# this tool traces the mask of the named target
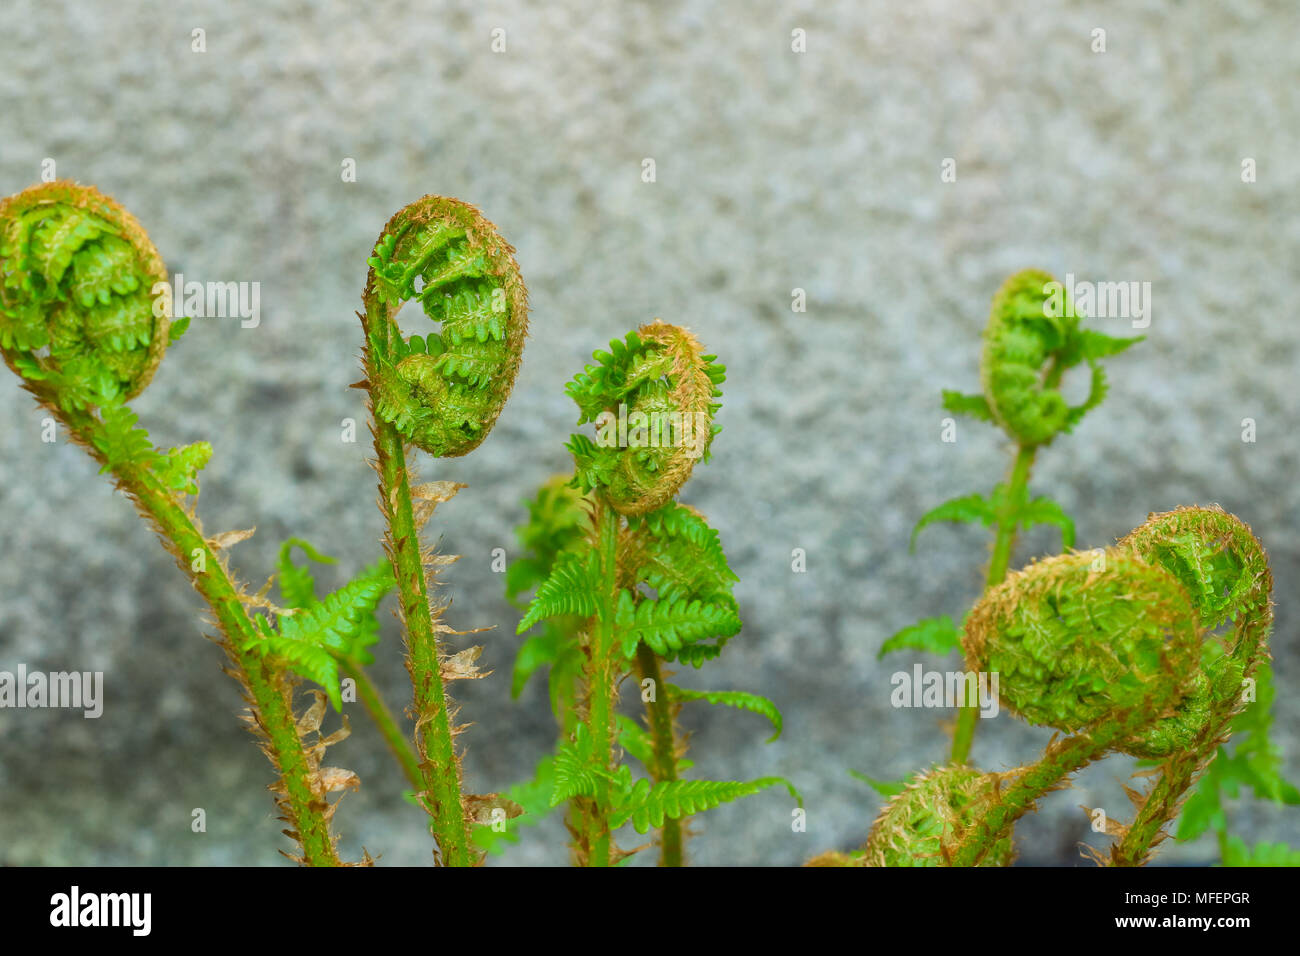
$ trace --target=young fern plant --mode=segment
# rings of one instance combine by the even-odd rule
[[[896,790],[858,852],[823,854],[812,865],[941,866],[1008,865],[1013,858],[1013,826],[1043,795],[1066,786],[1073,772],[1116,751],[1146,759],[1152,781],[1145,791],[1128,790],[1137,812],[1129,825],[1111,821],[1106,831],[1115,838],[1108,855],[1094,854],[1100,863],[1130,867],[1147,863],[1192,785],[1245,714],[1257,677],[1267,676],[1272,580],[1264,549],[1245,523],[1217,508],[1186,508],[1155,515],[1111,549],[1049,557],[1007,576],[1011,536],[1025,519],[1023,483],[1035,449],[1069,427],[1104,395],[1104,379],[1095,361],[1129,344],[1061,323],[1051,304],[1052,281],[1040,272],[1014,276],[998,295],[985,337],[984,396],[945,395],[945,407],[997,421],[1019,442],[1011,480],[990,498],[958,499],[924,517],[918,530],[931,520],[981,520],[998,528],[987,589],[959,630],[930,622],[890,639],[892,645],[947,650],[959,636],[969,671],[999,675],[999,703],[1020,719],[1059,731],[1037,762],[1005,773],[985,773],[966,765],[970,737],[960,721],[950,763],[915,775]],[[1094,366],[1090,400],[1071,410],[1055,392],[1062,368],[1086,360]],[[1278,784],[1276,752],[1270,752],[1258,780]],[[1059,508],[1039,506],[1037,513],[1060,523]],[[1069,548],[1074,526],[1063,524]]]
[[[575,864],[609,866],[631,855],[614,844],[614,831],[629,821],[640,834],[658,828],[661,866],[682,866],[686,819],[693,814],[782,783],[798,798],[789,782],[777,776],[745,781],[682,779],[690,765],[676,717],[682,702],[700,700],[745,708],[767,716],[780,732],[781,715],[771,700],[741,691],[696,692],[665,683],[664,663],[704,665],[742,628],[730,571],[718,535],[698,512],[674,500],[699,459],[708,459],[725,371],[687,330],[656,321],[614,342],[566,386],[580,410],[579,424],[596,423],[597,438],[574,434],[567,446],[575,458],[575,475],[566,482],[549,481],[530,505],[530,521],[520,533],[529,554],[510,568],[506,588],[513,599],[536,587],[517,632],[543,627],[522,645],[516,662],[514,692],[540,667],[550,666],[550,695],[562,733],[555,755],[543,762],[533,783],[510,792],[522,802],[540,804],[548,781],[550,807],[567,803]],[[620,684],[634,672],[646,710],[644,727],[618,713]],[[648,776],[634,781],[624,751],[640,761]]]
[[[448,500],[463,486],[448,481],[419,484],[407,452],[416,448],[436,457],[459,457],[477,448],[495,423],[513,386],[527,333],[527,293],[511,247],[474,207],[454,199],[428,195],[402,209],[389,221],[374,247],[363,298],[364,366],[371,409],[380,507],[388,524],[385,543],[395,577],[407,647],[407,667],[412,681],[418,780],[415,794],[430,815],[439,861],[447,865],[477,865],[482,857],[471,837],[474,822],[496,795],[476,796],[463,793],[461,759],[453,740],[461,731],[446,692],[448,682],[486,676],[473,665],[482,649],[476,646],[453,654],[445,650],[444,638],[461,634],[441,621],[448,602],[434,594],[439,568],[456,559],[437,555],[420,544],[420,531],[437,505]],[[396,320],[402,305],[414,299],[434,326],[427,334],[404,335]]]
[[[64,426],[71,441],[85,449],[140,511],[210,608],[231,674],[241,685],[249,707],[248,723],[280,776],[272,791],[287,834],[299,845],[295,859],[314,866],[341,863],[329,824],[337,805],[328,796],[355,783],[355,775],[320,765],[325,748],[346,734],[318,735],[323,708],[318,700],[300,716],[295,713],[294,690],[297,680],[283,654],[267,652],[279,637],[264,617],[254,621],[250,608],[274,610],[262,592],[252,594],[233,575],[222,552],[252,535],[252,530],[206,534],[197,515],[198,473],[211,459],[212,447],[204,441],[165,451],[155,448],[127,402],[146,388],[169,346],[178,340],[188,320],[173,321],[166,272],[161,257],[136,219],[117,203],[90,186],[58,181],[31,187],[0,202],[0,351],[27,391]]]
[[[271,789],[302,864],[340,865],[330,823],[338,804],[329,796],[360,785],[355,773],[321,764],[327,748],[348,736],[348,724],[325,737],[320,730],[328,703],[341,710],[343,680],[349,680],[429,814],[439,863],[476,864],[481,856],[469,841],[470,824],[483,809],[508,807],[500,797],[463,794],[445,683],[483,676],[472,664],[481,648],[446,654],[437,637],[456,633],[439,620],[445,604],[429,597],[435,569],[454,560],[422,549],[417,534],[434,509],[462,486],[449,482],[415,483],[406,456],[408,445],[442,456],[464,455],[484,439],[509,395],[526,331],[526,296],[510,248],[472,206],[428,196],[398,213],[379,237],[365,294],[366,382],[371,394],[382,509],[388,519],[387,560],[370,568],[329,596],[317,600],[311,570],[292,561],[295,548],[317,563],[333,563],[302,539],[289,539],[281,549],[278,571],[282,607],[268,600],[276,575],[254,594],[235,578],[221,552],[252,535],[252,530],[206,535],[197,514],[198,474],[213,454],[206,441],[164,451],[155,448],[126,402],[145,388],[167,349],[183,332],[187,320],[174,321],[167,275],[157,251],[132,215],[93,188],[63,181],[33,187],[0,203],[0,352],[26,388],[96,460],[148,520],[212,611],[231,674],[245,690],[250,724],[280,776]],[[376,607],[395,588],[399,593],[415,700],[415,748],[410,743],[365,671],[378,630]],[[418,296],[428,317],[442,324],[441,335],[403,337],[394,320],[402,302]],[[305,709],[295,712],[295,689],[304,678],[318,685]]]

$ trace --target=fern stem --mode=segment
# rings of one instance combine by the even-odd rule
[[[406,776],[417,792],[423,790],[425,785],[420,769],[419,760],[389,707],[363,668],[345,660],[341,666],[346,676],[353,679],[361,702],[398,762]]]
[[[477,861],[462,800],[460,764],[455,749],[441,673],[436,633],[428,598],[428,589],[413,509],[403,439],[392,425],[376,417],[373,421],[381,499],[388,522],[388,544],[398,588],[407,645],[407,668],[413,684],[413,705],[416,716],[416,742],[420,760],[421,790],[444,866],[471,866]]]
[[[648,768],[655,783],[677,781],[677,755],[676,736],[673,724],[673,706],[662,678],[658,655],[642,641],[637,647],[637,660],[641,678],[653,680],[654,700],[646,702],[647,715],[650,726],[653,745],[654,765]],[[661,832],[660,867],[679,867],[683,865],[683,820],[666,817]]]
[[[277,802],[302,849],[302,862],[311,866],[332,866],[341,864],[328,827],[328,802],[313,791],[311,767],[298,732],[293,711],[291,682],[248,645],[258,636],[241,600],[241,592],[182,506],[147,467],[132,463],[110,465],[94,441],[105,436],[103,423],[89,413],[68,411],[36,391],[44,406],[64,424],[75,443],[82,445],[99,464],[109,468],[117,484],[152,525],[179,566],[210,607],[222,633],[221,644],[233,666],[232,674],[244,687],[255,725],[265,737],[268,755],[281,777],[282,791]]]
[[[1083,731],[1051,744],[1037,763],[1009,774],[1010,782],[1000,788],[995,800],[963,837],[950,865],[957,867],[978,866],[991,846],[1006,834],[1019,818],[1032,809],[1039,798],[1060,787],[1064,779],[1106,753],[1149,721],[1149,713],[1158,710],[1155,700],[1116,719],[1104,722],[1091,732]],[[1167,705],[1173,694],[1162,688],[1153,693],[1166,697],[1159,703]]]
[[[1006,577],[1016,536],[1016,521],[1000,517],[998,523],[984,588],[984,594],[1001,583]],[[950,762],[956,764],[966,763],[972,744],[979,710],[971,701],[969,706],[962,706],[959,711],[951,749]],[[1013,463],[1008,481],[1010,500],[1016,500],[1021,490],[1027,487],[1030,472],[1036,456],[1037,446],[1020,445]]]
[[[618,588],[618,539],[621,520],[603,493],[595,501],[594,524],[600,563],[601,582],[597,618],[591,632],[590,656],[587,662],[587,698],[586,719],[594,756],[598,762],[595,797],[582,808],[582,861],[588,866],[609,866],[613,862],[609,776],[613,774],[614,710],[618,674],[615,662],[616,641],[615,611]]]
[[[1177,814],[1183,793],[1190,787],[1199,769],[1199,753],[1177,755],[1165,763],[1161,776],[1140,808],[1133,822],[1118,841],[1112,845],[1109,865],[1117,867],[1136,867],[1146,864],[1151,849],[1160,837],[1164,825]]]

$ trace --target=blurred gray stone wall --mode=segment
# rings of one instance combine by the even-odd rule
[[[444,550],[466,556],[446,574],[453,625],[480,627],[493,678],[461,686],[469,788],[496,791],[525,776],[554,739],[542,680],[510,700],[515,615],[489,562],[493,547],[512,549],[525,495],[568,462],[562,447],[576,416],[561,387],[598,346],[655,316],[689,326],[728,364],[722,435],[683,497],[711,516],[733,560],[746,627],[718,663],[680,678],[691,686],[753,689],[777,700],[788,723],[776,744],[754,716],[699,705],[685,712],[699,773],[728,778],[788,774],[806,796],[808,832],[791,833],[789,798],[775,790],[695,819],[695,863],[787,865],[862,841],[880,802],[848,769],[894,779],[945,754],[944,712],[891,709],[889,675],[914,658],[875,659],[883,639],[921,616],[962,614],[979,593],[989,537],[981,528],[937,526],[908,554],[911,523],[945,497],[992,488],[1010,463],[1008,441],[982,424],[961,422],[956,443],[940,442],[940,388],[976,389],[979,339],[991,295],[1006,274],[1030,265],[1083,279],[1151,281],[1154,301],[1147,341],[1111,363],[1112,395],[1075,433],[1042,453],[1032,484],[1076,516],[1081,548],[1110,544],[1154,510],[1215,501],[1249,521],[1272,551],[1277,587],[1278,732],[1292,777],[1300,775],[1297,513],[1297,257],[1298,7],[1285,2],[738,2],[479,4],[236,2],[203,6],[25,2],[9,3],[0,40],[0,186],[7,195],[37,180],[48,156],[60,175],[99,185],[140,217],[172,270],[200,280],[261,282],[262,325],[199,319],[135,406],[159,444],[212,440],[200,508],[209,531],[258,526],[233,557],[246,580],[264,581],[283,537],[304,535],[342,562],[321,577],[331,587],[378,554],[381,528],[367,456],[356,316],[369,248],[386,219],[403,204],[432,191],[477,203],[514,244],[531,293],[533,334],[514,395],[490,439],[467,459],[422,463],[422,475],[470,484],[430,525]],[[275,864],[284,846],[265,791],[270,769],[234,718],[240,701],[203,629],[203,606],[133,511],[78,449],[40,441],[42,415],[8,373],[0,379],[0,667],[104,670],[108,697],[99,721],[62,711],[0,711],[0,863]],[[388,863],[428,863],[431,844],[377,735],[357,712],[352,737],[329,755],[364,778],[335,818],[347,856],[367,848]],[[1124,816],[1125,759],[1112,757],[1048,800],[1018,828],[1023,862],[1076,864],[1090,834],[1080,803]],[[979,728],[973,760],[995,770],[1031,759],[1049,736],[1003,716]],[[1243,801],[1231,814],[1244,837],[1300,843],[1300,813]],[[502,859],[517,864],[565,863],[564,828],[552,818]],[[409,699],[396,623],[387,617],[376,677],[396,704]],[[1059,547],[1056,533],[1040,529],[1022,539],[1016,564]],[[1163,862],[1204,862],[1215,855],[1211,840],[1165,849]],[[342,419],[359,421],[361,441],[340,441]],[[190,832],[194,807],[207,810],[207,834]],[[791,573],[793,548],[807,551],[807,573]],[[940,181],[944,158],[956,160],[957,182]],[[807,313],[791,311],[794,288],[806,290]],[[1246,157],[1257,162],[1258,182],[1241,182]],[[1257,421],[1257,442],[1240,440],[1246,417]],[[656,160],[656,182],[641,181],[643,158]],[[1127,322],[1099,319],[1097,328],[1124,335]],[[192,52],[193,29],[206,30],[206,53]],[[806,30],[806,53],[791,51],[794,29]],[[341,181],[344,159],[356,160],[356,183]],[[1106,30],[1106,52],[1092,52],[1094,28]]]

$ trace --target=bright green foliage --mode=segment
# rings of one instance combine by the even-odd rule
[[[102,454],[104,462],[100,473],[108,473],[129,466],[140,466],[152,470],[169,490],[190,494],[198,494],[197,474],[210,460],[214,450],[208,442],[197,442],[161,453],[154,447],[146,430],[138,424],[138,415],[128,407],[119,403],[101,407],[102,426],[92,438],[92,444]]]
[[[320,685],[326,692],[336,710],[341,710],[340,661],[356,669],[367,666],[374,661],[368,649],[378,641],[377,605],[394,587],[392,568],[388,561],[380,561],[319,602],[314,596],[314,580],[308,567],[293,564],[291,551],[300,546],[310,559],[322,563],[335,563],[302,539],[288,539],[280,549],[281,594],[292,613],[277,614],[278,629],[273,629],[264,617],[257,617],[261,635],[251,646],[262,654],[282,660],[299,675]]]
[[[497,419],[512,388],[527,332],[527,294],[511,248],[475,207],[449,198],[428,196],[402,209],[387,225],[368,261],[371,268],[365,295],[372,364],[370,389],[376,416],[395,426],[406,440],[439,458],[465,455],[480,444]],[[439,331],[404,338],[395,320],[399,308],[414,298]]]
[[[752,712],[766,717],[772,724],[774,732],[767,742],[773,742],[780,737],[783,727],[783,716],[773,701],[760,695],[739,691],[705,691],[683,688],[673,685],[667,685],[667,690],[671,701],[704,701],[711,704],[728,706]]]
[[[1062,286],[1047,273],[1029,269],[1010,277],[996,293],[985,333],[981,369],[984,396],[990,416],[1023,447],[1049,443],[1059,433],[1068,431],[1105,397],[1106,381],[1098,360],[1118,353],[1140,339],[1119,339],[1081,328]],[[1087,361],[1093,374],[1090,394],[1082,405],[1069,407],[1058,388],[1061,375],[1065,370]],[[982,410],[964,395],[949,399],[946,393],[945,407],[982,417]]]
[[[889,781],[879,780],[870,776],[854,770],[849,770],[849,775],[868,785],[883,797],[890,798],[900,793],[906,788],[908,780]]]
[[[1199,651],[1199,635],[1181,586],[1166,573],[1119,549],[1110,550],[1102,563],[1088,553],[1047,558],[1016,574],[986,596],[968,617],[964,644],[969,665],[976,671],[999,674],[1001,703],[1026,721],[1072,733],[1108,717],[1142,706],[1155,684],[1167,681],[1188,682]],[[1104,564],[1104,570],[1096,570],[1093,563]]]
[[[507,595],[513,601],[533,586],[536,590],[517,631],[546,625],[523,644],[515,662],[516,689],[543,665],[551,667],[551,698],[562,728],[554,766],[552,804],[568,803],[577,862],[616,863],[622,854],[610,842],[610,833],[627,820],[662,827],[664,865],[680,865],[680,817],[766,788],[775,778],[750,783],[678,780],[689,767],[673,720],[682,703],[700,699],[766,715],[779,735],[783,719],[773,701],[740,691],[688,691],[665,683],[659,672],[661,661],[702,665],[742,628],[732,588],[736,582],[717,533],[699,513],[672,500],[719,429],[713,422],[724,369],[684,330],[657,321],[616,341],[566,387],[580,409],[579,423],[597,423],[597,440],[575,434],[567,445],[575,457],[575,474],[567,491],[549,481],[528,505],[530,522],[518,533],[526,552],[507,572]],[[656,692],[647,697],[647,726],[643,729],[614,711],[620,679],[631,668]],[[620,750],[643,764],[651,778],[634,782]],[[659,439],[693,435],[700,439],[693,447]]]
[[[638,781],[616,801],[612,821],[614,827],[630,821],[637,832],[644,834],[652,827],[662,827],[665,818],[677,820],[756,793],[769,787],[780,784],[786,786],[793,798],[802,806],[802,800],[794,786],[782,777],[767,777],[745,782],[731,781],[683,780],[654,783],[644,778]]]
[[[903,649],[913,649],[942,655],[948,653],[960,646],[961,630],[955,626],[950,617],[944,616],[924,619],[897,632],[884,643],[878,653],[878,660],[891,652]]]
[[[1258,843],[1253,848],[1247,846],[1239,837],[1233,836],[1227,839],[1223,861],[1223,865],[1231,867],[1254,867],[1269,866],[1300,867],[1300,851],[1281,843]]]
[[[741,623],[734,604],[714,603],[686,599],[670,600],[636,600],[631,591],[623,590],[619,596],[616,612],[616,623],[625,656],[633,658],[639,643],[643,642],[667,661],[675,659],[685,646],[713,639],[720,643],[739,632]],[[690,661],[698,666],[698,658]]]
[[[144,390],[169,342],[170,296],[155,303],[154,286],[168,279],[160,257],[135,218],[113,200],[94,189],[63,180],[34,186],[0,203],[0,348],[29,381],[43,381],[59,406],[72,411],[127,400]]]
[[[1069,550],[1074,546],[1075,528],[1073,521],[1059,504],[1045,497],[1029,499],[1027,489],[1022,485],[1011,486],[1000,482],[988,498],[978,494],[972,494],[952,499],[931,510],[918,521],[912,533],[910,547],[914,549],[918,535],[928,525],[938,522],[965,523],[981,523],[987,527],[1002,526],[1027,530],[1036,524],[1054,524],[1062,530],[1062,550]]]
[[[1015,716],[1062,731],[1034,764],[988,778],[964,765],[975,725],[973,708],[959,710],[950,766],[920,777],[882,811],[866,847],[854,854],[830,853],[811,861],[817,865],[986,865],[1008,861],[1014,822],[1082,766],[1117,750],[1143,757],[1156,771],[1148,791],[1133,795],[1139,811],[1131,825],[1121,827],[1108,861],[1114,865],[1142,865],[1200,770],[1214,759],[1185,809],[1180,837],[1191,838],[1214,826],[1228,861],[1252,859],[1243,844],[1228,839],[1222,801],[1245,783],[1279,801],[1300,800],[1300,791],[1279,777],[1280,757],[1267,739],[1267,648],[1272,580],[1264,550],[1244,523],[1216,508],[1185,508],[1153,516],[1113,548],[1046,558],[1007,578],[1016,532],[1044,522],[1060,527],[1066,552],[1074,546],[1074,523],[1057,503],[1028,495],[1028,479],[1037,449],[1073,427],[1107,392],[1100,360],[1122,352],[1138,339],[1119,339],[1081,328],[1059,286],[1045,273],[1030,271],[1011,277],[997,293],[984,338],[981,396],[943,392],[945,410],[998,423],[1019,446],[1010,475],[990,496],[968,495],[947,501],[921,518],[912,536],[936,521],[980,523],[996,531],[984,596],[957,630],[949,617],[927,618],[886,640],[880,655],[904,648],[946,653],[960,632],[968,670],[998,675],[1000,703]],[[1059,391],[1063,371],[1087,362],[1092,388],[1086,402],[1070,408]],[[1261,680],[1261,702],[1243,712],[1243,686],[1253,676]],[[1231,757],[1218,745],[1231,730],[1245,735]],[[1281,862],[1289,858],[1285,847],[1259,847],[1258,855]],[[892,785],[856,775],[886,793]]]
[[[580,410],[579,424],[597,422],[597,439],[574,435],[567,447],[574,454],[577,486],[584,491],[600,489],[619,513],[638,516],[667,503],[687,480],[697,460],[707,461],[713,437],[721,429],[713,423],[726,368],[704,353],[698,341],[684,329],[656,321],[610,343],[610,351],[593,353],[597,363],[588,365],[565,388]]]
[[[517,627],[517,633],[523,633],[542,620],[557,616],[573,616],[584,618],[595,616],[600,611],[595,595],[599,582],[599,563],[595,551],[567,551],[560,554],[549,576],[539,586],[526,614]]]

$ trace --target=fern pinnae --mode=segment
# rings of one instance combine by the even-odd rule
[[[388,524],[385,545],[397,582],[416,717],[416,744],[423,787],[418,791],[431,820],[439,863],[472,866],[481,860],[470,833],[480,801],[462,792],[460,758],[453,739],[462,729],[454,726],[445,688],[448,656],[441,647],[443,636],[457,633],[439,620],[446,604],[433,595],[439,561],[421,546],[418,532],[436,505],[460,488],[437,482],[429,496],[420,496],[408,459],[408,446],[440,458],[465,455],[483,441],[505,405],[520,364],[527,330],[527,294],[511,248],[476,208],[457,200],[428,195],[397,212],[386,225],[374,247],[363,297],[364,364],[375,443],[380,508]],[[426,335],[404,336],[396,320],[402,305],[414,298],[437,328]]]

